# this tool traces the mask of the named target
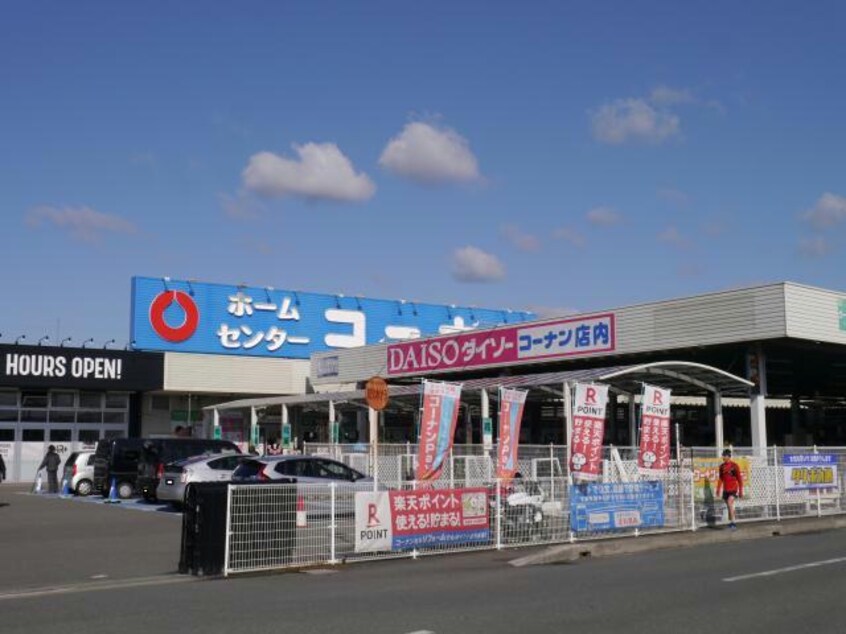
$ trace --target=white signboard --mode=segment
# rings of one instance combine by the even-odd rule
[[[387,492],[356,492],[355,497],[355,552],[365,552],[388,551],[392,550],[392,526],[389,495]]]

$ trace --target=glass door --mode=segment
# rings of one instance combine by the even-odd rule
[[[36,427],[29,427],[23,424],[20,430],[20,441],[17,445],[18,453],[16,460],[18,468],[17,479],[22,482],[34,482],[38,468],[46,452],[46,430],[44,426]],[[44,474],[43,483],[46,489],[46,474]]]

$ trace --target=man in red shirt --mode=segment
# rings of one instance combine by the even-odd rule
[[[743,480],[741,470],[738,464],[731,460],[731,451],[727,449],[722,452],[723,462],[719,468],[719,478],[717,488],[717,494],[719,497],[722,492],[722,497],[726,504],[729,518],[729,527],[732,531],[736,529],[735,516],[735,499],[743,497]]]

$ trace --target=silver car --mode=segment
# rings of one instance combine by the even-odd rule
[[[63,482],[66,481],[71,491],[77,495],[84,497],[90,495],[93,489],[94,469],[94,460],[95,452],[91,451],[84,451],[80,452],[74,452],[69,455],[64,465],[63,478]]]
[[[229,481],[234,471],[244,459],[244,455],[237,453],[225,453],[221,454],[208,454],[194,457],[166,465],[156,490],[156,496],[158,500],[171,503],[175,506],[181,506],[184,500],[185,490],[188,484],[194,482],[204,482]]]

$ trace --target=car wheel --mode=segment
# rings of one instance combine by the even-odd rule
[[[89,480],[83,478],[76,486],[75,492],[78,496],[87,497],[92,493],[93,489],[93,483]]]
[[[134,492],[134,488],[132,484],[124,481],[118,484],[117,489],[118,496],[122,499],[127,499],[131,498]]]

